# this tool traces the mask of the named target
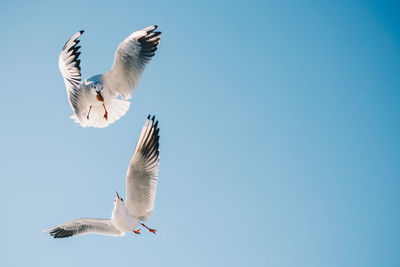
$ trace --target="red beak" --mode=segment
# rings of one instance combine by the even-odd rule
[[[119,200],[120,198],[118,192],[116,192],[116,194],[118,198]]]

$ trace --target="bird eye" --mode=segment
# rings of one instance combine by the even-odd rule
[[[123,198],[121,198],[121,201],[123,201]]]

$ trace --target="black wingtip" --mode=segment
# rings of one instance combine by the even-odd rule
[[[153,115],[152,120],[154,123],[155,119],[155,115]]]
[[[84,30],[82,30],[81,29],[80,34],[83,34],[84,32]]]
[[[150,119],[150,115],[151,117],[150,113],[147,118],[149,121]]]
[[[153,25],[154,29],[154,30],[158,28],[158,25]]]
[[[64,238],[73,236],[76,233],[73,231],[64,229],[59,227],[55,227],[55,228],[48,230],[46,230],[47,233],[54,238]]]

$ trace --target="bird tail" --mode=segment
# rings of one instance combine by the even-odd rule
[[[107,120],[105,117],[105,110],[103,105],[99,105],[93,106],[89,113],[89,108],[89,106],[85,112],[79,114],[79,117],[75,114],[70,117],[72,119],[77,123],[78,123],[83,127],[88,127],[103,128],[113,123],[122,117],[128,110],[131,102],[115,98],[105,103],[105,107],[107,111]],[[87,119],[88,112],[89,114],[89,119]]]

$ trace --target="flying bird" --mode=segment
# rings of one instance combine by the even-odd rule
[[[100,75],[96,75],[85,80],[81,84],[81,71],[79,55],[80,55],[78,43],[80,42],[79,37],[83,34],[83,30],[76,33],[67,41],[63,48],[59,57],[59,69],[64,78],[66,88],[70,105],[74,113],[71,117],[74,121],[84,127],[97,127],[101,128],[105,127],[119,119],[126,113],[129,108],[130,104],[129,100],[138,84],[144,69],[154,55],[161,38],[158,36],[162,33],[156,30],[158,26],[154,25],[132,33],[124,41],[120,43],[115,53],[114,62],[110,71]]]
[[[90,234],[98,234],[112,236],[123,236],[127,232],[132,232],[136,234],[140,234],[140,228],[136,229],[140,224],[156,235],[156,230],[148,227],[143,223],[150,217],[154,207],[158,178],[159,156],[159,134],[158,121],[155,122],[155,117],[151,118],[149,116],[144,124],[131,160],[126,177],[126,202],[121,198],[117,191],[114,203],[114,207],[110,219],[103,219],[83,218],[66,222],[60,225],[45,231],[55,238],[64,238],[72,236]]]

